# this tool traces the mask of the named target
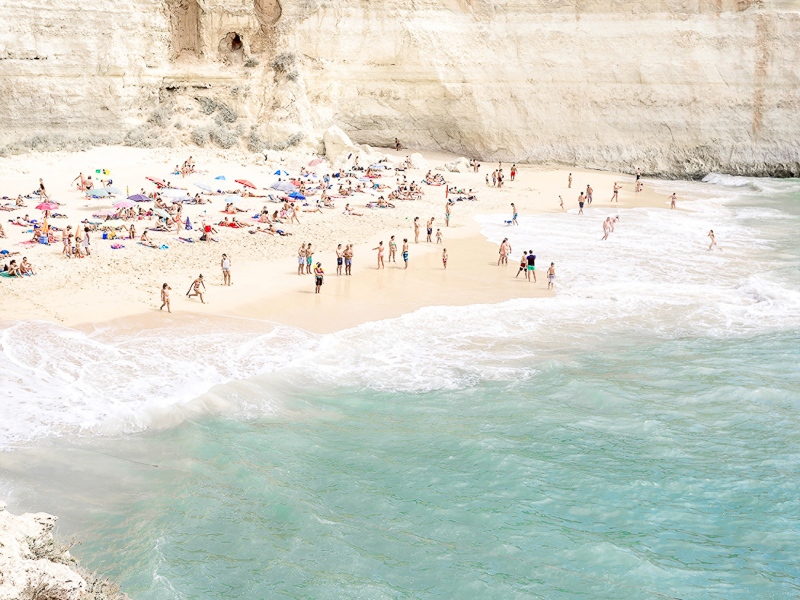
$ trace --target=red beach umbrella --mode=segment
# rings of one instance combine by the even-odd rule
[[[54,203],[48,202],[43,202],[36,206],[36,209],[44,211],[51,211],[55,210],[59,208],[59,205]]]
[[[256,189],[256,187],[254,184],[247,180],[241,179],[236,179],[235,182],[247,187],[254,189]]]
[[[147,180],[152,182],[159,188],[166,188],[167,184],[163,181],[159,179],[156,178],[146,177]]]

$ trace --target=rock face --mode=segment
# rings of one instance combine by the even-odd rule
[[[19,599],[30,595],[29,590],[39,585],[46,586],[54,586],[76,597],[86,590],[87,585],[84,579],[67,565],[44,558],[31,547],[37,541],[40,545],[43,539],[52,541],[50,534],[57,518],[43,513],[15,516],[5,511],[4,504],[0,503],[0,599],[5,600]],[[69,560],[69,554],[65,552],[65,558]]]
[[[6,511],[4,503],[0,502],[0,600],[129,600],[127,596],[114,584],[78,567],[77,562],[69,553],[69,546],[56,543],[51,533],[57,518],[44,513],[28,513],[16,516]]]
[[[158,143],[174,138],[182,142],[284,146],[318,143],[328,127],[338,124],[356,144],[389,145],[396,135],[405,146],[447,150],[484,159],[565,163],[628,170],[641,166],[647,173],[682,176],[718,170],[736,173],[800,175],[800,4],[797,0],[555,0],[547,2],[524,0],[211,0],[87,0],[77,7],[53,1],[5,0],[6,27],[0,30],[0,142],[38,134],[123,133],[140,126],[130,143]],[[201,111],[198,96],[226,104],[240,120],[235,123]],[[190,135],[202,125],[208,135]],[[170,116],[152,118],[157,109]]]

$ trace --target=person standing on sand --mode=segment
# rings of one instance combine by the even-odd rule
[[[223,275],[223,286],[231,286],[231,275],[230,271],[231,267],[231,261],[227,254],[223,253],[221,261],[221,267]]]
[[[202,274],[200,274],[198,278],[194,280],[190,287],[190,288],[186,295],[189,297],[199,296],[203,304],[205,304],[203,297],[203,292],[200,291],[201,285],[204,292],[206,289]]]
[[[448,200],[447,202],[446,200],[445,216],[446,226],[449,227],[449,223],[451,214],[451,207],[452,203]]]
[[[512,201],[511,205],[512,209],[512,218],[510,222],[511,225],[519,225],[518,220],[518,213],[514,203]]]
[[[586,194],[587,202],[590,206],[592,203],[592,196],[593,190],[590,185],[587,185]]]
[[[413,225],[414,225],[415,238],[415,243],[418,243],[418,241],[420,230],[419,217],[415,217]]]
[[[168,307],[168,312],[171,313],[170,302],[170,293],[171,287],[166,283],[164,283],[161,290],[161,294],[162,304],[159,310],[163,310],[164,306]]]
[[[397,245],[395,241],[395,237],[393,234],[390,238],[389,247],[389,253],[388,262],[396,262],[396,255]]]
[[[584,195],[582,191],[579,196],[578,202],[579,204],[579,213],[577,214],[581,215],[585,213],[583,213],[584,203]]]
[[[79,181],[78,188],[78,190],[82,192],[87,190],[86,189],[86,180],[82,172],[78,173],[80,174],[70,183],[75,183],[75,181]]]
[[[304,269],[306,261],[306,245],[304,241],[298,251],[298,275],[304,275]]]
[[[446,248],[445,249],[444,247],[442,256],[443,266],[445,270],[447,267],[448,256]]]
[[[384,252],[383,241],[379,241],[379,246],[372,249],[378,251],[377,258],[377,268],[380,269],[385,268],[384,261]]]
[[[320,293],[320,290],[323,283],[324,275],[324,270],[322,267],[320,262],[317,262],[315,269],[314,267],[315,281],[315,293],[318,294]]]
[[[83,252],[87,256],[91,255],[90,248],[89,250],[90,242],[89,229],[88,226],[84,228],[84,235],[82,241]]]
[[[549,268],[547,273],[548,279],[548,290],[553,289],[554,289],[555,271],[554,266],[554,262],[551,262],[551,264]]]
[[[426,241],[428,242],[432,242],[433,224],[435,218],[431,216],[431,218],[427,223],[427,236]]]
[[[615,182],[614,183],[613,188],[613,192],[611,200],[613,203],[614,201],[619,202],[618,197],[618,192],[623,187],[617,184],[619,183]]]
[[[489,187],[490,185],[489,179],[489,175],[487,172],[485,182],[486,180],[486,186]]]
[[[312,249],[312,245],[310,242],[306,247],[306,274],[312,274],[312,265],[314,251],[313,253]]]
[[[353,251],[352,244],[348,244],[344,250],[345,268],[345,275],[352,275],[351,269],[352,267],[352,261],[354,253]]]
[[[499,249],[499,254],[498,265],[503,264],[508,264],[507,260],[508,256],[511,252],[511,246],[506,237],[502,242]]]
[[[522,272],[527,280],[527,255],[525,251],[523,251],[519,267],[518,272],[515,276],[516,279]]]
[[[527,277],[529,281],[536,282],[535,265],[535,261],[536,257],[533,253],[533,250],[529,250],[526,257],[527,265]]]
[[[337,276],[342,276],[342,271],[344,252],[342,249],[342,245],[343,244],[339,243],[336,250],[337,262]]]
[[[676,193],[673,193],[670,197],[670,207],[671,209],[675,209],[676,207]]]
[[[511,170],[510,175],[510,179],[512,182],[515,180],[516,172],[517,174],[516,166],[517,165],[513,164]]]
[[[560,208],[563,210],[565,210],[562,196],[560,194],[559,196],[560,204]]]
[[[573,177],[572,179],[572,173],[569,173],[568,182],[568,188],[571,189]]]
[[[405,265],[404,268],[406,269],[408,268],[409,248],[408,239],[404,237],[402,252]]]

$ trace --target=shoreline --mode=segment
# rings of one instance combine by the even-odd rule
[[[171,284],[173,306],[178,312],[200,316],[246,317],[297,326],[318,333],[332,332],[365,322],[399,316],[426,306],[494,303],[521,297],[549,297],[545,283],[529,284],[518,281],[503,283],[506,270],[516,272],[517,250],[513,250],[508,268],[496,269],[496,246],[481,235],[476,215],[504,215],[512,201],[522,216],[560,211],[557,197],[563,196],[566,210],[578,207],[574,198],[587,181],[595,188],[594,208],[668,207],[666,196],[646,185],[644,192],[633,193],[633,176],[574,168],[572,189],[567,189],[568,170],[544,165],[520,165],[515,183],[508,180],[502,189],[485,186],[484,177],[496,165],[483,165],[480,173],[456,173],[434,169],[455,156],[429,151],[423,154],[427,166],[407,172],[408,180],[420,181],[428,169],[442,173],[452,185],[476,191],[479,201],[455,203],[450,228],[444,226],[444,187],[423,186],[425,194],[421,200],[396,203],[397,209],[363,209],[363,203],[374,198],[364,193],[337,201],[337,209],[320,214],[300,212],[301,225],[287,226],[293,237],[278,238],[239,230],[220,232],[219,243],[180,244],[171,234],[160,234],[170,249],[163,251],[144,248],[127,240],[118,240],[127,248],[113,252],[108,241],[93,239],[94,255],[79,260],[62,258],[60,244],[26,249],[39,274],[23,281],[1,281],[0,295],[4,303],[4,321],[42,320],[85,330],[119,319],[140,319],[144,328],[158,310],[158,291],[163,280]],[[116,175],[116,179],[136,179],[163,169],[152,163],[175,164],[179,151],[145,151],[112,147],[103,149],[105,162],[115,175],[127,161],[132,176]],[[270,175],[276,163],[262,164],[233,155],[227,163],[211,153],[195,153],[209,174],[189,177],[181,183],[194,192],[192,184],[219,172],[236,173],[265,186],[277,177]],[[312,276],[296,276],[296,250],[303,241],[313,241],[326,274],[321,296],[314,298]],[[435,216],[434,229],[441,227],[450,260],[446,272],[441,265],[441,250],[434,244],[413,244],[412,217],[420,216],[423,240],[426,219]],[[49,193],[82,219],[92,214],[96,200],[88,202],[75,191],[68,191],[62,186]],[[17,158],[20,163],[16,177],[0,177],[6,195],[22,189],[20,181],[34,181],[37,157]],[[374,248],[381,239],[387,246],[389,236],[395,234],[400,262],[376,274]],[[68,154],[48,179],[63,182],[78,165],[99,160],[90,152]],[[353,275],[337,277],[334,250],[337,243],[355,243]],[[209,304],[183,302],[184,292],[198,272],[205,274]],[[218,261],[223,251],[233,258],[231,288],[222,288]],[[214,216],[221,201],[215,197],[213,205],[186,207],[195,223],[202,211]],[[402,237],[410,238],[410,268],[402,274]],[[606,197],[614,180],[623,183],[619,204],[611,204]],[[19,227],[5,227],[16,239],[3,240],[2,247],[18,251]],[[241,221],[265,202],[261,198],[248,199]],[[341,209],[348,200],[364,217],[342,216]],[[380,151],[395,161],[407,155],[384,149]],[[7,216],[38,213],[30,206]],[[57,222],[62,226],[76,221],[72,218]]]

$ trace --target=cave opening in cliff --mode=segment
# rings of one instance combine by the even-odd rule
[[[245,58],[245,46],[244,41],[240,35],[236,32],[230,32],[222,39],[219,45],[219,50],[222,57],[226,62],[237,64],[243,63]]]

